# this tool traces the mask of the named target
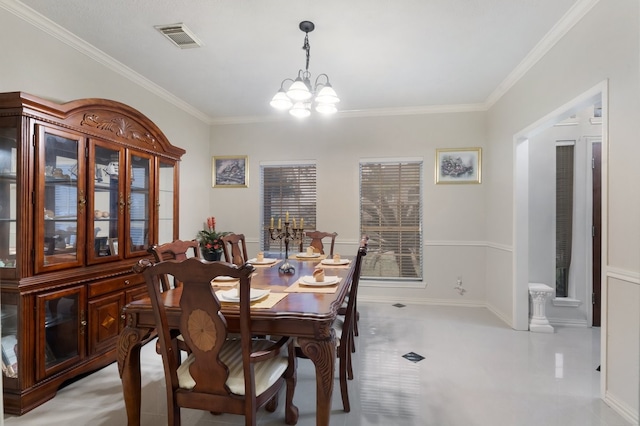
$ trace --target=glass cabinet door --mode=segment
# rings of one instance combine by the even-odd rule
[[[84,260],[84,220],[87,202],[83,178],[78,180],[78,176],[84,176],[84,145],[82,136],[38,125],[37,130],[38,141],[36,145],[38,154],[35,215],[36,221],[36,272],[40,272],[82,265]]]
[[[157,204],[158,208],[158,238],[157,240],[159,244],[170,242],[176,239],[178,235],[175,235],[176,215],[177,208],[176,204],[175,173],[175,167],[174,163],[160,161],[159,166],[158,187],[158,200]]]
[[[122,254],[119,250],[119,241],[122,237],[121,225],[123,221],[125,204],[124,197],[124,180],[120,164],[124,164],[124,151],[104,142],[91,139],[90,143],[88,169],[88,192],[90,196],[88,200],[88,263],[96,263],[113,260],[115,258],[122,258]]]
[[[85,356],[86,306],[85,286],[78,286],[59,291],[36,295],[36,370],[37,379],[40,380],[62,369],[76,364]]]
[[[0,268],[15,268],[16,256],[17,224],[17,184],[18,132],[17,119],[13,117],[0,118]],[[4,275],[0,273],[0,278]]]
[[[154,161],[153,157],[147,154],[132,151],[128,151],[127,158],[128,167],[129,167],[127,190],[127,208],[128,242],[125,254],[127,256],[144,254],[150,246],[150,242],[153,235],[154,230],[152,221],[154,208],[151,197],[151,186]]]

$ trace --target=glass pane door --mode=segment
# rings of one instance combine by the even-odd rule
[[[153,233],[152,220],[153,208],[150,196],[150,182],[152,181],[153,157],[149,155],[131,151],[128,151],[128,163],[129,167],[127,204],[128,220],[128,240],[127,255],[144,254],[150,246],[151,237]]]
[[[5,118],[0,120],[0,268],[15,268],[16,257],[17,223],[17,183],[16,179],[17,173],[18,139],[17,118]]]
[[[176,199],[175,195],[174,180],[175,169],[174,164],[160,161],[158,182],[159,182],[158,217],[158,243],[161,244],[175,240],[177,237],[174,233],[175,226]]]
[[[118,244],[121,237],[121,225],[124,215],[124,186],[123,171],[119,166],[124,163],[124,152],[120,149],[114,149],[113,146],[97,140],[91,140],[89,158],[89,193],[93,195],[89,198],[88,243],[87,250],[89,263],[97,263],[123,257]]]
[[[37,317],[36,331],[37,335],[36,352],[37,375],[39,380],[64,368],[75,364],[84,357],[84,338],[86,329],[85,298],[85,288],[81,286],[54,292],[38,295],[36,299]]]
[[[82,265],[84,257],[82,250],[78,250],[78,243],[82,244],[84,233],[83,228],[87,202],[83,180],[79,180],[77,176],[83,176],[84,165],[83,161],[84,145],[81,137],[70,133],[38,126],[38,163],[37,172],[36,223],[40,225],[36,227],[36,272]]]

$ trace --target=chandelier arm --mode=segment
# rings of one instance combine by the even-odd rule
[[[328,75],[324,73],[317,75],[314,85],[314,90],[318,90],[316,89],[320,86],[324,87],[328,84],[330,84]],[[319,81],[320,78],[324,76],[326,79],[326,81],[324,83],[320,82]]]
[[[289,78],[285,78],[281,83],[280,90],[284,90],[284,86],[285,82],[289,81],[289,82],[293,83],[294,81],[293,79]]]

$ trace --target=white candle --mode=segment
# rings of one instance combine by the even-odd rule
[[[270,219],[270,229],[273,229],[274,225],[274,219],[272,216]]]

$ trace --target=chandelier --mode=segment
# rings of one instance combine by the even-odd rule
[[[313,103],[316,111],[323,114],[332,114],[337,112],[336,104],[340,101],[330,83],[327,74],[321,74],[317,77],[313,86],[311,84],[311,74],[309,71],[310,51],[310,47],[308,39],[308,33],[314,30],[315,26],[311,21],[302,21],[299,25],[300,30],[305,33],[304,44],[302,48],[306,53],[306,65],[305,70],[299,70],[297,78],[295,80],[288,78],[282,81],[279,91],[275,94],[270,103],[272,107],[282,110],[288,110],[291,115],[302,118],[310,116]],[[285,91],[285,83],[291,83]]]

